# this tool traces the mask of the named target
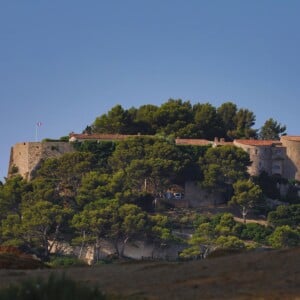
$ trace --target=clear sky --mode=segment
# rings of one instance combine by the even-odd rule
[[[239,0],[84,0],[0,0],[0,128],[1,132],[0,161],[0,181],[7,175],[10,147],[18,142],[35,141],[36,123],[41,121],[37,139],[56,138],[67,135],[72,131],[80,132],[98,116],[106,112],[116,104],[120,104],[125,108],[147,104],[159,105],[172,97],[195,102],[209,102],[216,107],[227,101],[235,102],[238,107],[251,109],[256,116],[255,128],[259,128],[270,117],[287,126],[287,134],[300,135],[298,116],[300,115],[300,17],[300,1],[258,0],[245,1]]]

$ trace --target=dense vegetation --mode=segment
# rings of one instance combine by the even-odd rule
[[[248,138],[273,139],[279,139],[280,135],[284,135],[287,128],[271,118],[267,120],[260,130],[253,128],[256,118],[254,113],[248,109],[238,108],[233,102],[225,102],[220,107],[215,107],[209,103],[197,103],[193,105],[188,101],[170,99],[159,107],[154,105],[143,105],[137,108],[124,109],[121,105],[117,105],[111,109],[108,113],[97,117],[91,126],[87,126],[84,132],[91,133],[146,134],[151,135],[157,134],[183,138],[200,138],[212,140],[215,137],[222,137],[228,140],[232,140],[236,138]]]
[[[265,201],[266,197],[280,198],[280,194],[276,193],[278,180],[263,173],[259,178],[249,178],[247,167],[251,163],[248,154],[239,148],[233,146],[211,147],[176,146],[174,140],[176,136],[186,137],[211,138],[221,136],[231,139],[237,137],[257,137],[257,131],[252,128],[255,118],[254,114],[246,109],[239,109],[232,103],[228,102],[216,108],[207,103],[194,105],[180,100],[170,100],[160,107],[148,105],[135,109],[124,110],[120,105],[115,107],[105,115],[98,117],[92,126],[86,128],[86,132],[139,133],[156,134],[152,136],[133,137],[119,142],[78,142],[74,144],[77,151],[55,158],[47,159],[42,163],[33,180],[27,182],[18,176],[13,176],[0,186],[0,244],[5,245],[15,245],[48,261],[51,249],[56,241],[64,240],[80,246],[93,245],[97,254],[100,250],[100,240],[107,239],[114,245],[116,256],[123,257],[125,245],[131,240],[138,239],[148,240],[159,245],[179,241],[172,235],[176,222],[165,214],[167,208],[173,205],[166,197],[166,191],[182,190],[186,181],[195,181],[203,189],[211,193],[217,191],[223,195],[225,203],[241,210],[245,223],[249,211],[267,215],[270,210]],[[269,213],[269,227],[259,225],[237,223],[230,214],[220,215],[213,217],[195,215],[193,220],[186,219],[189,227],[193,223],[195,232],[189,242],[190,246],[181,254],[185,257],[204,254],[207,249],[222,248],[242,248],[260,245],[270,245],[276,247],[294,246],[300,244],[299,225],[299,196],[294,196],[293,201],[294,205],[283,207]],[[286,129],[272,119],[267,125],[276,136],[271,137],[276,138]],[[269,138],[270,131],[261,130],[260,138]],[[284,201],[289,202],[288,196]]]

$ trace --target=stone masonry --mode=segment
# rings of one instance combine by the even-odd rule
[[[23,178],[27,180],[31,180],[34,173],[39,166],[42,161],[48,158],[60,156],[65,153],[74,151],[72,144],[68,142],[24,142],[22,143],[18,143],[11,148],[10,160],[9,165],[8,174],[8,178],[13,175],[20,174]]]

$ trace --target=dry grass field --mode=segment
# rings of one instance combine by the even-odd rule
[[[281,299],[300,299],[300,248],[286,250],[270,251],[256,253],[238,254],[199,261],[181,262],[157,262],[133,261],[88,267],[51,270],[47,269],[37,270],[0,270],[0,287],[6,286],[10,283],[15,283],[31,277],[44,277],[49,276],[49,272],[65,272],[67,276],[79,281],[85,282],[90,285],[96,285],[101,290],[109,294],[122,295],[129,299],[266,299],[270,300]]]

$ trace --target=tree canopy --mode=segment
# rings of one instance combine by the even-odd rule
[[[87,126],[84,132],[95,133],[144,134],[160,134],[183,138],[193,138],[214,139],[214,137],[221,137],[230,140],[237,138],[253,138],[257,137],[257,130],[253,128],[256,118],[253,112],[247,109],[239,108],[233,102],[224,102],[221,106],[216,107],[209,103],[195,103],[193,106],[190,101],[184,101],[181,99],[170,99],[159,106],[151,105],[143,105],[137,108],[133,107],[126,109],[119,104],[115,106],[107,113],[97,117],[91,126]]]
[[[263,140],[279,140],[281,135],[285,135],[286,127],[285,125],[282,125],[273,119],[271,118],[267,120],[261,128],[259,132],[259,138]]]

